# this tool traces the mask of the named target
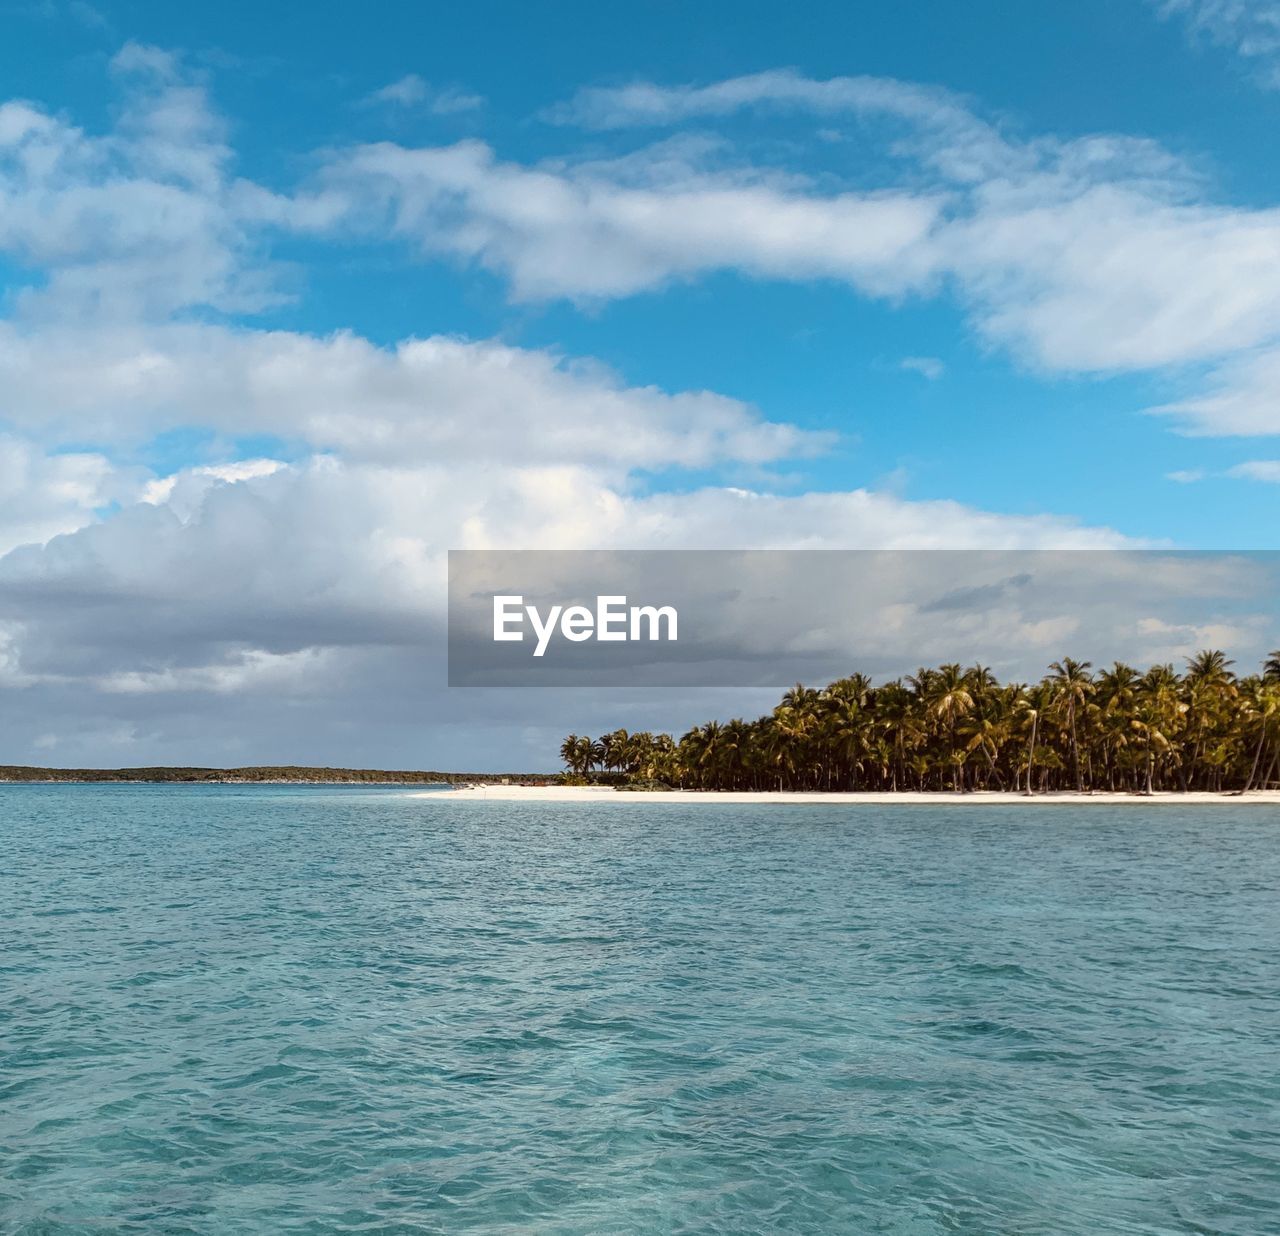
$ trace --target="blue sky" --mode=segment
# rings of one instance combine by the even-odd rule
[[[49,715],[11,738],[16,747],[83,753],[167,749],[176,716],[225,715],[226,726],[332,671],[335,711],[354,663],[406,645],[405,626],[433,626],[442,552],[465,545],[1107,545],[1268,548],[1280,501],[1280,164],[1280,4],[1217,0],[852,4],[645,4],[310,6],[119,4],[30,0],[0,9],[0,280],[1,428],[9,460],[0,488],[0,619],[12,682]],[[42,608],[86,596],[84,629],[33,636]],[[208,564],[180,598],[169,591],[178,562]],[[299,741],[300,754],[329,754],[341,744],[333,735]]]
[[[349,7],[319,4],[302,23],[287,6],[13,5],[0,61],[9,96],[34,99],[91,128],[107,129],[120,100],[108,81],[107,62],[130,39],[183,52],[228,120],[238,172],[288,192],[333,145],[378,140],[437,146],[474,136],[517,163],[633,150],[664,134],[647,131],[582,135],[538,118],[579,88],[647,80],[667,85],[710,82],[787,66],[816,79],[859,74],[944,86],[1028,139],[1112,133],[1152,139],[1189,160],[1206,179],[1205,196],[1216,204],[1265,208],[1275,200],[1280,92],[1266,89],[1258,66],[1186,19],[1135,3],[808,5],[799,20],[769,4],[614,6],[557,4],[554,14],[508,3],[389,6],[354,31]],[[1068,513],[1139,536],[1199,546],[1265,545],[1265,512],[1276,510],[1276,494],[1235,478],[1206,477],[1193,502],[1168,473],[1223,472],[1258,455],[1256,440],[1186,439],[1143,412],[1181,389],[1186,371],[1175,365],[1128,373],[1047,374],[983,343],[949,296],[871,302],[832,282],[781,283],[730,273],[582,307],[558,299],[512,306],[504,279],[449,260],[408,261],[402,247],[285,244],[279,246],[296,264],[297,299],[252,321],[314,332],[351,328],[380,343],[443,330],[601,358],[631,383],[712,389],[754,403],[770,417],[838,430],[841,448],[795,473],[797,482],[828,488],[880,483],[920,498],[955,498],[999,511]],[[813,117],[751,114],[692,128],[760,149],[780,165],[855,183],[864,174],[843,140],[813,140]],[[436,115],[429,101],[367,103],[373,93],[409,77],[484,103]],[[939,359],[946,373],[933,380],[900,364],[919,355]]]

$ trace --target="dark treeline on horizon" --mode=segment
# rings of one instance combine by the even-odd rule
[[[639,782],[713,790],[967,790],[1245,791],[1269,786],[1280,771],[1280,650],[1272,653],[1257,674],[1237,676],[1224,652],[1203,651],[1188,659],[1182,674],[1166,663],[1142,671],[1118,662],[1105,671],[1064,657],[1036,684],[1001,684],[986,667],[949,664],[877,686],[861,673],[841,678],[821,690],[795,685],[769,714],[756,720],[709,721],[681,736],[615,731],[598,739],[569,735],[560,752],[571,774],[586,778],[597,767]]]
[[[229,768],[162,766],[111,769],[67,769],[0,765],[0,783],[198,783],[221,784],[307,783],[332,784],[426,784],[547,780],[545,775],[525,773],[467,773],[435,771],[359,769],[318,766],[260,766]]]

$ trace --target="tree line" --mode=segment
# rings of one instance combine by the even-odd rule
[[[862,673],[844,677],[821,689],[795,685],[765,717],[695,725],[677,741],[671,735],[618,729],[597,739],[570,734],[560,749],[567,768],[575,777],[590,777],[598,768],[626,781],[710,790],[1012,790],[1030,793],[1060,790],[1153,792],[1160,790],[1246,791],[1272,785],[1280,773],[1280,652],[1271,653],[1258,673],[1238,677],[1224,652],[1208,649],[1188,658],[1182,674],[1166,663],[1142,671],[1119,662],[1096,673],[1090,661],[1055,661],[1040,682],[1001,684],[987,667],[948,664],[876,686]]]

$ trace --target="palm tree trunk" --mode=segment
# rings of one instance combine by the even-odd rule
[[[1265,790],[1271,783],[1272,779],[1280,753],[1273,750],[1264,766],[1266,770],[1260,780],[1258,788]],[[1267,749],[1264,746],[1264,755]]]
[[[1026,793],[1029,797],[1034,793],[1033,784],[1034,751],[1038,725],[1038,712],[1034,715],[1030,739],[1028,747]]]
[[[1081,792],[1083,788],[1081,777],[1075,720],[1074,704],[1069,712],[1070,737],[1073,772],[1077,792]]]
[[[1247,793],[1252,789],[1253,783],[1265,745],[1266,733],[1265,718],[1260,728],[1259,739],[1252,764],[1251,770],[1243,791]]]

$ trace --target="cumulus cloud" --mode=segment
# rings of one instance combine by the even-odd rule
[[[916,502],[868,490],[774,493],[768,470],[825,448],[830,441],[716,392],[630,385],[595,362],[503,342],[435,335],[381,347],[350,330],[324,336],[227,324],[220,316],[268,307],[282,294],[269,243],[280,232],[340,241],[391,236],[508,276],[516,299],[623,297],[727,269],[763,279],[840,279],[864,295],[897,298],[954,289],[985,335],[1049,367],[1112,370],[1215,357],[1270,338],[1272,216],[1205,206],[1187,172],[1151,145],[1109,138],[1067,143],[1011,141],[950,95],[893,82],[816,83],[783,74],[636,103],[579,98],[576,108],[682,120],[768,106],[828,113],[856,106],[897,126],[867,188],[758,165],[732,145],[683,137],[612,157],[515,164],[478,141],[425,150],[385,144],[328,152],[314,180],[289,193],[238,178],[226,128],[178,56],[130,44],[113,63],[125,100],[113,129],[94,135],[29,102],[0,105],[0,250],[33,274],[0,339],[0,589],[0,681],[22,699],[0,722],[7,749],[55,748],[64,758],[321,759],[492,766],[492,753],[470,755],[493,718],[493,700],[443,698],[444,553],[455,547],[1111,547],[1124,538],[1061,516],[1006,516],[951,502]],[[118,461],[177,429],[276,442],[156,474]],[[504,741],[547,759],[547,698],[503,700]],[[705,713],[708,698],[633,703],[637,720],[670,726]],[[718,477],[682,492],[651,492],[649,474],[678,467]],[[581,705],[589,717],[616,718],[614,698]],[[1040,625],[1023,634],[1044,642],[1065,629]]]
[[[1154,616],[1143,617],[1136,623],[1136,634],[1143,641],[1144,653],[1141,664],[1176,664],[1191,656],[1198,650],[1209,648],[1251,649],[1260,661],[1272,630],[1267,614],[1253,614],[1234,621],[1223,619],[1195,622],[1177,622]]]
[[[167,504],[171,509],[193,511],[209,487],[218,484],[231,484],[271,475],[287,466],[283,461],[269,459],[248,459],[226,464],[191,467],[169,475],[148,480],[142,487],[138,500],[152,505]]]
[[[55,662],[77,641],[129,645],[150,662],[163,650],[186,656],[196,632],[212,647],[239,641],[279,652],[315,645],[417,643],[429,637],[443,597],[442,563],[448,548],[609,547],[695,548],[713,545],[729,548],[1113,547],[1127,544],[1119,535],[1059,518],[998,516],[950,502],[913,502],[865,490],[786,496],[724,487],[647,495],[628,493],[590,469],[559,466],[488,469],[482,461],[396,466],[318,459],[288,467],[263,468],[239,481],[209,484],[174,508],[177,487],[163,498],[155,492],[111,519],[9,554],[0,563],[0,590],[12,615],[40,616],[46,641],[52,624],[65,630],[47,646]],[[59,603],[72,594],[79,600],[73,609]]]
[[[129,99],[116,128],[107,135],[94,136],[26,102],[0,104],[0,250],[42,275],[40,297],[63,310],[93,308],[115,312],[162,311],[182,305],[203,304],[229,310],[260,307],[274,298],[270,283],[248,258],[252,246],[241,220],[241,201],[249,191],[231,177],[224,125],[210,110],[203,87],[180,80],[175,60],[164,52],[129,44],[116,56],[112,67],[126,85]]]
[[[1004,517],[945,501],[916,503],[869,491],[788,496],[719,486],[686,493],[638,494],[590,466],[492,466],[479,459],[407,464],[341,461],[330,456],[273,468],[245,468],[228,480],[191,471],[109,518],[0,558],[0,625],[6,637],[3,681],[22,696],[31,734],[61,734],[59,752],[78,750],[127,725],[140,749],[175,759],[236,758],[226,739],[240,732],[256,739],[250,758],[354,758],[361,742],[342,718],[363,716],[379,735],[382,764],[396,751],[403,760],[489,767],[495,757],[466,753],[486,730],[501,735],[504,750],[522,741],[515,732],[570,707],[581,717],[582,699],[540,697],[538,710],[504,702],[500,717],[443,693],[445,554],[449,548],[920,547],[1058,546],[1103,548],[1126,543],[1116,534],[1052,517]],[[673,697],[651,713],[678,727],[711,705],[707,696]],[[99,726],[75,739],[65,733],[70,717]],[[185,732],[188,712],[207,719],[203,736]],[[408,737],[431,742],[430,754],[406,755]],[[229,702],[238,699],[248,727],[237,729]],[[555,750],[546,733],[537,767]]]
[[[103,454],[78,451],[50,451],[12,434],[0,434],[0,555],[26,543],[42,543],[59,534],[72,532],[92,521],[100,509],[113,502],[130,498],[139,483],[137,470],[117,467]]]
[[[297,333],[186,325],[25,330],[0,324],[0,374],[9,422],[37,433],[107,439],[142,438],[174,426],[204,426],[235,434],[269,433],[352,459],[481,459],[496,464],[576,461],[623,468],[703,467],[727,462],[760,465],[819,451],[830,437],[765,420],[754,408],[710,392],[665,392],[653,387],[627,387],[601,365],[498,343],[436,336],[383,349],[349,332],[322,338]]]

